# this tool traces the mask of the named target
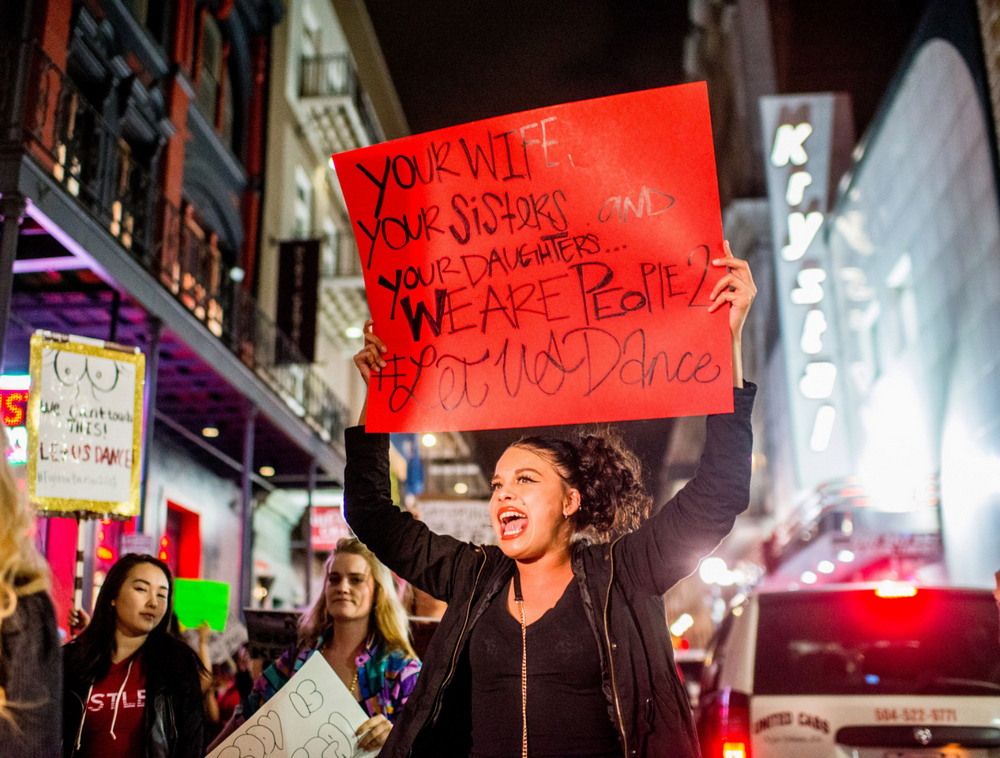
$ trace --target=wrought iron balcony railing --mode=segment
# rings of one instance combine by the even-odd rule
[[[156,150],[127,142],[71,80],[32,41],[0,53],[0,73],[8,74],[4,81],[17,83],[0,96],[0,141],[20,142],[23,150],[73,198],[80,209],[91,216],[119,245],[123,253],[133,257],[217,338],[260,378],[327,443],[339,439],[347,418],[347,410],[313,369],[292,341],[258,307],[253,296],[229,276],[217,238],[194,223],[192,206],[179,207],[164,196],[155,182]],[[14,92],[25,93],[21,102],[15,101]]]
[[[331,54],[314,57],[303,57],[300,61],[300,77],[299,98],[304,99],[321,99],[340,98],[349,102],[353,107],[366,133],[370,145],[384,140],[381,131],[365,96],[352,60],[347,54]]]

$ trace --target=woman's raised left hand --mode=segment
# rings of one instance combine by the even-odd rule
[[[367,720],[357,729],[356,734],[360,736],[359,744],[359,748],[366,751],[372,751],[379,750],[384,744],[392,728],[392,724],[383,714],[377,714]]]
[[[712,313],[727,302],[731,304],[729,318],[731,334],[734,339],[739,339],[751,305],[757,293],[749,265],[746,261],[734,257],[728,241],[724,241],[724,257],[713,259],[712,266],[726,267],[727,272],[715,285],[710,296],[712,302],[708,309]]]

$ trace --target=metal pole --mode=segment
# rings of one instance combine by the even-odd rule
[[[247,413],[244,437],[243,462],[241,477],[241,555],[240,578],[240,610],[251,607],[251,597],[253,577],[253,557],[252,486],[251,475],[254,463],[254,447],[255,423],[258,410],[256,406],[252,406]]]
[[[4,115],[8,117],[5,133],[0,135],[0,140],[13,143],[21,141],[23,134],[26,93],[31,69],[33,28],[37,9],[35,0],[25,0],[20,5],[20,14],[15,6],[13,19],[6,15],[4,32],[1,36],[5,47],[15,44],[18,45],[17,55],[11,57],[15,64],[12,68],[13,81],[6,81],[5,85],[9,87],[9,96],[10,112]],[[8,7],[4,11],[9,14],[12,8]]]
[[[136,522],[136,532],[143,533],[147,515],[148,493],[148,476],[155,422],[155,412],[157,385],[159,353],[163,329],[163,321],[153,316],[150,320],[150,338],[146,363],[145,389],[143,419],[145,425],[140,492],[140,507]]]
[[[316,485],[317,462],[314,457],[310,462],[308,473],[307,505],[305,516],[305,582],[304,586],[305,590],[306,603],[310,604],[312,600],[311,594],[312,584],[312,574],[314,555],[312,540],[312,528],[313,495]]]
[[[117,332],[120,313],[121,295],[117,288],[112,291],[112,300],[110,312],[110,321],[108,341],[113,343],[117,342]]]
[[[26,208],[26,199],[20,193],[9,193],[0,198],[0,214],[3,218],[0,234],[0,374],[4,372],[6,339],[12,298],[13,272],[16,256],[19,232]]]
[[[74,582],[74,607],[83,609],[90,613],[93,607],[95,559],[93,547],[95,542],[94,535],[95,518],[82,518],[78,516],[77,552]]]
[[[83,609],[83,593],[85,550],[86,545],[85,528],[85,520],[77,515],[77,539],[74,578],[73,608],[78,610]],[[89,606],[86,612],[90,612]]]

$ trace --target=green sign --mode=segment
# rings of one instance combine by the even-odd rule
[[[227,583],[196,579],[179,579],[174,580],[174,609],[180,623],[186,628],[197,628],[207,621],[210,628],[220,632],[224,631],[228,613],[230,587]]]

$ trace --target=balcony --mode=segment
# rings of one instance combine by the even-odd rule
[[[14,71],[15,60],[30,61],[23,91],[29,93],[22,109],[8,100],[0,114],[3,140],[24,154],[24,163],[39,190],[24,192],[32,201],[29,213],[44,213],[39,209],[56,194],[59,208],[72,209],[71,216],[52,217],[54,226],[86,229],[93,246],[115,250],[148,275],[137,283],[146,289],[161,290],[149,300],[159,302],[170,299],[202,328],[197,343],[220,345],[265,386],[262,394],[270,393],[323,443],[338,448],[348,412],[286,335],[258,307],[252,295],[228,275],[234,251],[224,251],[215,235],[194,222],[194,207],[184,200],[179,207],[163,195],[156,180],[157,148],[127,140],[56,65],[33,44],[0,55],[0,70]],[[37,249],[47,250],[43,259],[16,262],[14,272],[47,272],[94,268],[92,253],[81,234],[32,224],[30,233],[36,237],[44,230],[55,236]],[[226,394],[228,383],[260,398],[261,392],[241,386],[240,377],[203,354],[199,372],[210,376],[211,394]],[[127,285],[104,270],[101,275],[113,288],[135,290],[136,280]],[[192,409],[191,422],[196,427],[213,413],[211,408]],[[245,414],[245,403],[233,403],[230,395],[225,402],[235,420]],[[96,321],[107,321],[106,292],[90,300],[105,312]],[[40,292],[23,292],[25,309],[42,300]],[[182,326],[181,333],[198,332],[198,326],[165,322],[166,329]],[[86,318],[80,314],[80,334],[87,330]],[[192,371],[189,349],[186,370]]]
[[[333,54],[300,59],[298,101],[295,105],[304,133],[313,142],[318,153],[326,155],[373,144],[385,140],[374,118],[350,56],[345,54]]]

